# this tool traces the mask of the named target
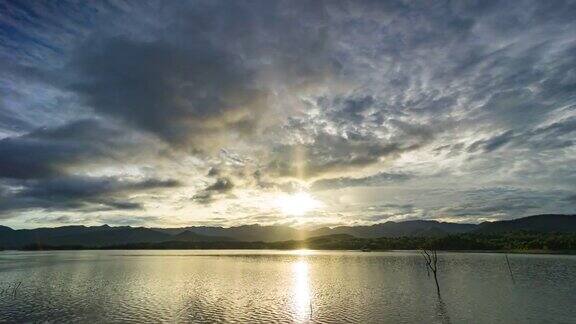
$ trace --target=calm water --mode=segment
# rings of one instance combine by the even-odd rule
[[[375,323],[576,323],[576,256],[510,255],[510,261],[514,276],[514,283],[510,277],[503,254],[486,254],[445,253],[440,255],[440,271],[441,299],[437,296],[432,278],[428,278],[421,256],[416,252],[315,252],[239,251],[68,251],[64,252],[0,252],[0,290],[11,283],[22,281],[22,285],[15,296],[5,292],[0,295],[0,322],[32,322],[43,321],[58,322],[254,322]]]

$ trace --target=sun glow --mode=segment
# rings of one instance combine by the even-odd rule
[[[309,212],[316,209],[322,207],[322,203],[312,197],[309,193],[305,192],[300,192],[293,194],[286,194],[281,196],[276,199],[275,203],[277,208],[285,215],[300,216],[304,215]]]

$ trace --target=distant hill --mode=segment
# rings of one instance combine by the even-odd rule
[[[576,215],[567,215],[545,214],[543,215],[538,215],[525,217],[512,220],[489,222],[480,223],[475,230],[476,233],[499,233],[521,231],[527,231],[547,233],[555,232],[564,233],[576,233]]]
[[[479,224],[461,224],[424,220],[397,222],[388,222],[367,226],[342,226],[331,228],[326,227],[308,231],[285,226],[271,226],[249,225],[228,228],[220,227],[191,227],[166,229],[123,226],[119,227],[101,226],[65,226],[61,227],[15,230],[5,226],[0,226],[0,248],[17,249],[32,245],[39,247],[46,246],[74,246],[97,247],[160,243],[165,242],[197,243],[236,242],[283,242],[290,241],[315,242],[321,246],[333,246],[335,241],[347,241],[354,246],[361,243],[355,242],[355,238],[364,239],[389,238],[403,237],[424,238],[442,237],[467,233],[480,235],[493,233],[495,234],[521,231],[547,233],[576,233],[576,215],[553,215],[531,216],[507,221],[487,222]],[[317,237],[322,237],[322,243],[315,241]],[[205,246],[201,244],[193,246]]]
[[[3,226],[0,225],[0,234],[5,234],[10,233],[14,231],[13,229],[9,227]]]
[[[228,237],[235,240],[248,242],[255,241],[262,241],[266,242],[291,240],[298,239],[302,239],[307,236],[305,232],[288,226],[279,225],[271,226],[263,226],[255,224],[253,225],[245,225],[234,227],[224,228],[226,227],[210,227],[204,226],[164,229],[155,228],[155,230],[173,234],[178,234],[187,231],[206,236]]]
[[[105,225],[92,227],[80,226],[68,226],[53,228],[44,228],[25,230],[13,230],[0,236],[0,246],[7,248],[20,248],[27,245],[35,244],[40,246],[45,245],[51,245],[55,246],[62,245],[97,246],[102,246],[143,242],[162,242],[170,239],[171,235],[140,227],[137,228],[125,226],[121,227],[112,227]]]
[[[173,241],[196,242],[221,242],[236,241],[236,240],[228,237],[218,236],[210,236],[198,234],[187,230],[173,236],[168,240]]]
[[[322,228],[314,231],[309,235],[317,236],[339,234],[347,234],[362,238],[396,237],[405,236],[436,236],[461,233],[473,231],[477,225],[471,224],[461,224],[440,222],[429,220],[418,220],[416,221],[394,222],[388,222],[367,226],[343,226],[332,228]]]
[[[171,229],[154,229],[156,230],[172,234],[177,234],[186,231],[207,236],[215,236],[228,237],[240,241],[259,241],[268,242],[294,240],[302,240],[310,237],[340,234],[346,234],[361,238],[395,237],[402,236],[436,236],[468,232],[474,230],[477,225],[471,224],[464,224],[448,223],[425,220],[419,220],[417,221],[395,222],[388,222],[367,226],[342,226],[331,228],[325,227],[310,231],[299,230],[288,226],[273,226],[247,225],[227,228],[219,227],[190,227]]]

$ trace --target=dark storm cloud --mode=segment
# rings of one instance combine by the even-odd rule
[[[293,6],[308,11],[302,16],[294,16],[280,3],[261,1],[236,3],[215,1],[198,3],[197,5],[172,8],[173,22],[167,25],[165,33],[153,34],[158,39],[136,40],[131,38],[101,36],[79,48],[69,69],[73,77],[69,88],[84,98],[86,104],[98,112],[124,121],[136,127],[153,133],[174,145],[191,144],[197,149],[207,149],[206,144],[212,142],[218,143],[233,134],[245,136],[257,131],[272,90],[270,86],[259,81],[265,76],[274,74],[285,87],[303,86],[331,69],[331,61],[325,50],[326,43],[321,27],[322,7],[298,3]]]
[[[411,176],[403,173],[391,173],[383,172],[371,176],[356,178],[344,177],[328,179],[324,179],[316,181],[311,185],[311,190],[326,190],[350,187],[375,186],[382,186],[382,185],[399,183],[407,180],[411,178]]]
[[[179,186],[179,182],[172,180],[147,179],[140,181],[125,181],[117,178],[74,175],[70,169],[98,165],[108,165],[132,158],[138,154],[144,147],[142,142],[134,138],[128,133],[100,120],[89,119],[77,121],[57,127],[38,129],[25,135],[0,139],[0,180],[3,184],[1,195],[0,214],[6,217],[12,217],[14,211],[38,209],[53,211],[62,210],[79,210],[86,211],[140,209],[142,205],[138,202],[122,201],[122,196],[112,198],[112,194],[126,193]]]
[[[232,182],[229,178],[218,178],[214,183],[206,187],[204,190],[209,191],[223,192],[227,192],[231,190],[234,186]]]
[[[192,200],[198,203],[207,205],[214,201],[217,196],[223,194],[230,192],[234,188],[234,184],[230,178],[226,177],[221,177],[216,179],[216,181],[208,185],[192,197]]]
[[[158,188],[170,188],[179,186],[179,182],[172,180],[167,180],[149,179],[141,181],[123,181],[113,178],[68,177],[32,182],[31,186],[20,192],[20,195],[29,197],[42,198],[70,198],[72,199],[110,194],[126,191],[137,191]]]
[[[125,134],[97,120],[82,120],[54,128],[37,130],[25,135],[0,139],[0,178],[33,179],[61,175],[67,167],[87,163],[91,163],[103,159],[123,156],[123,150],[128,143],[122,141],[120,136]]]
[[[180,183],[174,180],[147,179],[138,181],[119,180],[115,178],[68,176],[45,179],[18,181],[13,180],[8,182],[3,193],[0,197],[2,201],[0,208],[0,215],[11,217],[11,212],[20,210],[39,209],[52,211],[67,210],[99,211],[106,210],[130,210],[143,208],[139,202],[123,201],[127,194],[155,189],[178,187]]]
[[[207,205],[211,204],[214,200],[212,193],[207,191],[200,191],[200,192],[196,194],[192,197],[192,201],[202,205]]]
[[[164,42],[145,43],[126,39],[110,39],[94,46],[96,50],[92,51],[93,46],[88,46],[87,50],[80,54],[77,63],[78,71],[84,79],[72,88],[85,97],[88,104],[104,114],[120,118],[135,126],[154,133],[169,142],[178,143],[189,141],[202,141],[213,132],[226,130],[244,132],[254,128],[256,121],[257,111],[262,108],[262,95],[253,82],[252,73],[243,67],[236,58],[224,53],[211,50],[207,42],[191,41],[195,48],[183,49]],[[248,107],[255,110],[249,112]]]

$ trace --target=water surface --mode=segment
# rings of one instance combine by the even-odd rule
[[[22,281],[22,286],[14,296],[6,291],[0,295],[0,322],[151,322],[222,322],[255,323],[259,322],[370,323],[574,323],[576,318],[576,256],[509,255],[514,280],[509,273],[504,255],[473,253],[439,253],[441,295],[437,296],[433,279],[428,277],[422,257],[416,252],[248,251],[187,251],[92,251],[0,252],[0,288]]]

